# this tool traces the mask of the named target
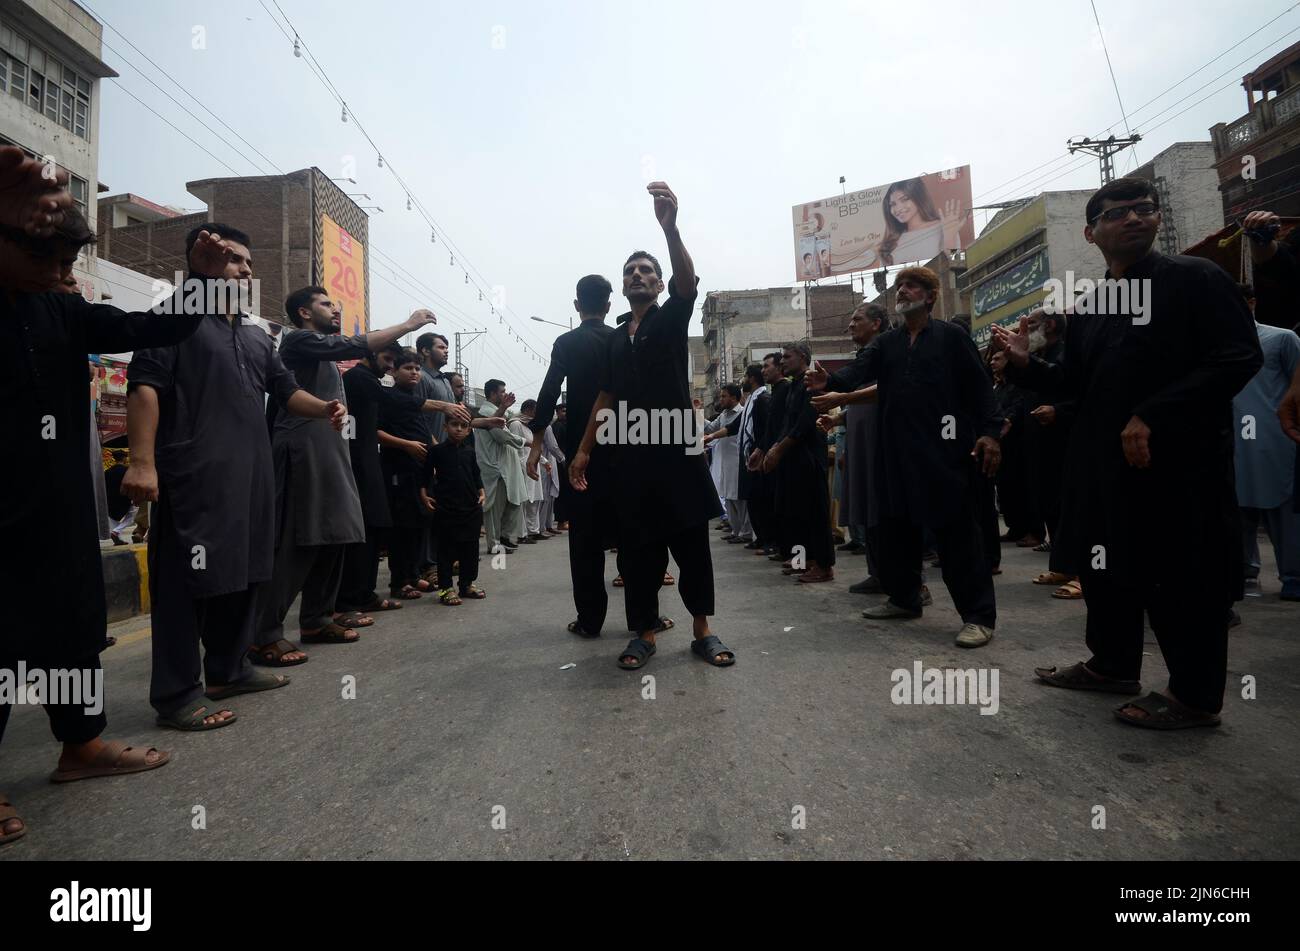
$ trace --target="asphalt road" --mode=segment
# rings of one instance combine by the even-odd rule
[[[1220,729],[1168,733],[1138,730],[1111,717],[1119,698],[1058,690],[1035,683],[1032,667],[1083,659],[1083,604],[1053,600],[1027,580],[1045,567],[1046,556],[1004,545],[997,638],[988,647],[966,652],[951,643],[959,624],[943,585],[931,571],[935,606],[917,621],[868,623],[858,613],[873,600],[846,590],[865,573],[861,559],[842,560],[834,584],[802,586],[780,576],[777,566],[718,540],[713,533],[718,602],[715,630],[739,656],[732,669],[712,669],[688,652],[689,622],[675,589],[665,589],[661,607],[679,622],[644,671],[622,672],[614,662],[624,642],[621,592],[611,588],[611,620],[602,639],[584,642],[563,630],[572,616],[565,538],[523,548],[503,570],[482,569],[488,599],[450,610],[427,598],[379,618],[356,645],[316,647],[285,689],[229,702],[240,722],[209,734],[181,734],[156,728],[146,700],[150,660],[147,617],[113,626],[120,643],[105,653],[110,738],[169,749],[173,762],[147,774],[55,786],[46,780],[59,751],[38,708],[16,706],[0,756],[0,783],[30,826],[26,838],[0,849],[0,859],[718,858],[1293,859],[1300,857],[1300,604],[1279,602],[1270,545],[1265,542],[1265,595],[1239,606],[1246,623],[1232,632],[1227,700]],[[998,669],[998,710],[986,716],[977,705],[897,705],[890,672],[924,666]],[[1149,632],[1144,687],[1164,687],[1165,669]],[[1241,698],[1244,675],[1256,677],[1257,700]],[[343,699],[343,678],[356,677],[356,699]],[[193,827],[200,806],[207,828]]]

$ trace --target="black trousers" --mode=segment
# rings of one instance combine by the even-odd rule
[[[614,530],[616,514],[606,497],[593,485],[586,493],[562,492],[569,528],[568,537],[570,570],[574,601],[579,625],[592,635],[600,633],[606,620],[608,605],[608,594],[605,576],[605,552],[616,543]],[[619,559],[620,566],[622,555],[620,550]]]
[[[415,477],[397,476],[397,484],[389,483],[389,502],[393,525],[388,534],[388,562],[390,574],[390,593],[397,594],[407,585],[415,585],[419,577],[421,543],[426,529],[426,521],[421,513]]]
[[[47,703],[43,706],[55,739],[62,743],[86,743],[102,734],[107,725],[106,715],[102,709],[96,714],[87,714],[84,704],[53,704]],[[94,672],[102,669],[99,654],[95,653],[88,657],[60,665],[65,669],[82,671],[83,684],[89,684],[87,678],[97,676]],[[12,672],[11,676],[16,678],[18,669],[17,662],[27,658],[2,658],[0,662],[0,670]],[[11,711],[9,704],[0,703],[0,741],[2,741]],[[47,685],[50,681],[49,668],[28,666],[27,670],[29,674],[38,669],[46,670]]]
[[[365,541],[346,546],[344,551],[342,578],[334,609],[339,612],[362,611],[380,599],[377,592],[378,576],[379,548],[386,530],[367,525]]]
[[[944,582],[964,623],[974,623],[993,628],[996,623],[996,603],[990,567],[985,559],[982,533],[973,508],[964,508],[946,524],[933,527]],[[921,611],[920,593],[924,530],[922,526],[897,518],[883,518],[878,530],[879,554],[882,586],[894,604],[916,611]]]
[[[1194,583],[1165,582],[1140,589],[1117,584],[1103,572],[1085,567],[1081,579],[1087,606],[1086,640],[1093,657],[1087,662],[1090,669],[1104,676],[1129,680],[1140,680],[1144,637],[1144,613],[1149,620],[1169,671],[1169,691],[1183,703],[1203,712],[1217,713],[1222,709],[1227,670],[1228,616],[1232,601],[1230,594]]]
[[[459,561],[459,593],[465,594],[478,577],[479,561],[479,533],[482,526],[482,514],[478,513],[469,520],[458,522],[443,520],[435,522],[437,548],[439,585],[444,589],[450,588],[453,575],[453,565]]]
[[[1000,567],[1001,555],[1001,544],[998,514],[995,495],[996,491],[995,481],[978,472],[975,476],[979,492],[978,499],[979,509],[978,516],[983,549],[989,568],[994,569]]]
[[[709,536],[709,521],[703,521],[672,535],[630,548],[621,543],[619,547],[619,567],[624,579],[625,606],[628,629],[641,634],[658,626],[660,617],[658,598],[670,552],[679,569],[677,578],[679,593],[689,613],[694,617],[714,615],[715,597]]]
[[[184,708],[203,697],[205,679],[208,686],[229,684],[245,679],[253,673],[247,652],[253,644],[256,625],[256,584],[245,590],[213,597],[195,599],[188,594],[183,579],[159,577],[151,570],[152,628],[152,671],[149,702],[160,714],[168,715]],[[200,643],[204,653],[200,660]]]
[[[792,553],[794,546],[803,547],[808,565],[815,563],[824,571],[834,566],[836,558],[831,522],[829,489],[826,468],[818,465],[807,448],[798,446],[781,463],[781,480],[785,491],[780,515],[785,523],[783,535]]]

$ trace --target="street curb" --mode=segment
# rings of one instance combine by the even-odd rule
[[[148,588],[147,545],[127,545],[101,550],[101,554],[108,622],[111,623],[150,612],[150,605]]]

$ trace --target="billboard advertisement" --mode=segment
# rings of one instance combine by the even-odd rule
[[[322,215],[323,251],[322,260],[324,271],[322,285],[327,289],[331,300],[339,304],[342,309],[341,333],[345,335],[364,334],[369,331],[368,318],[366,311],[366,272],[365,249],[362,242],[354,238],[328,215]]]
[[[963,249],[974,240],[974,229],[969,165],[794,206],[793,219],[796,281],[808,281],[875,268],[928,261],[943,250]]]

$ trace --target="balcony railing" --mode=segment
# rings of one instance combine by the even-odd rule
[[[1278,127],[1300,119],[1300,84],[1295,84],[1276,97],[1258,102],[1251,112],[1230,123],[1216,125],[1211,131],[1215,142],[1216,154],[1220,160],[1241,151],[1263,135]]]
[[[1274,124],[1281,125],[1300,117],[1300,84],[1296,84],[1272,101]]]

